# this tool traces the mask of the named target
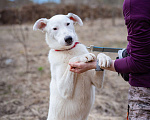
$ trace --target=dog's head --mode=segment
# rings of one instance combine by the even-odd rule
[[[68,13],[68,15],[56,15],[49,19],[43,18],[42,18],[36,21],[33,27],[33,30],[40,30],[44,32],[46,32],[46,41],[50,48],[55,49],[57,49],[62,50],[72,48],[70,47],[74,46],[75,42],[78,41],[77,35],[76,35],[74,27],[74,23],[78,23],[81,27],[83,24],[83,23],[81,19],[76,15],[72,13]]]

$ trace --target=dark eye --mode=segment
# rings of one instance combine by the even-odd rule
[[[71,23],[67,23],[67,26],[71,25],[69,24]]]
[[[57,28],[53,28],[53,30],[57,30]]]

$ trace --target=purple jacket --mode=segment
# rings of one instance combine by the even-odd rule
[[[131,56],[121,59],[119,59],[115,60],[114,67],[115,65],[115,70],[120,73],[130,73],[129,78],[129,82],[131,86],[142,87],[150,87],[150,0],[124,0],[123,8],[123,12],[126,26],[127,26],[128,32],[127,40],[128,40],[127,50],[130,55]]]

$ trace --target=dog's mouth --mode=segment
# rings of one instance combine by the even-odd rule
[[[72,45],[73,41],[73,40],[72,36],[67,36],[64,38],[66,46],[68,46]]]

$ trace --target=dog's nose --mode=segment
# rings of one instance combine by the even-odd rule
[[[71,36],[66,36],[64,39],[67,44],[67,45],[71,45],[73,41]]]

